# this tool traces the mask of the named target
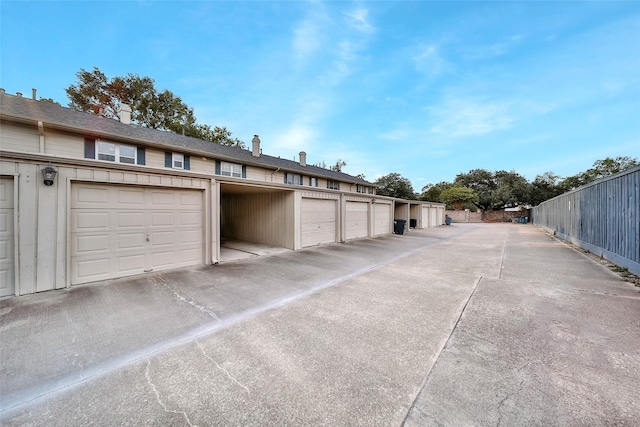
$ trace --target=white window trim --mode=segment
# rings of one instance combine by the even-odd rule
[[[137,164],[138,161],[137,156],[137,147],[130,145],[117,143],[109,141],[97,140],[95,142],[95,159],[105,161],[128,164]],[[130,148],[133,149],[133,163],[125,162],[121,161],[120,151],[122,147]],[[115,146],[114,154],[108,153],[100,153],[100,144],[111,144]],[[100,159],[101,154],[105,155],[114,156],[114,160]],[[128,156],[123,156],[128,159],[132,159]]]
[[[293,173],[287,173],[286,178],[286,184],[291,185],[303,185],[303,179],[302,175]],[[295,181],[297,180],[298,182]]]
[[[220,175],[225,176],[235,177],[242,178],[242,165],[240,164],[222,161],[220,164]]]
[[[172,168],[177,169],[184,169],[184,154],[174,152],[173,154],[172,152]],[[176,166],[177,161],[178,162],[179,162],[181,166]]]

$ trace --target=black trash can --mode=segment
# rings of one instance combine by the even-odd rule
[[[406,220],[401,219],[398,219],[394,220],[394,233],[397,234],[403,235],[406,223]]]

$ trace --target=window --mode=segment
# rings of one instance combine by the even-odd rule
[[[242,165],[233,163],[225,162],[220,162],[220,175],[227,176],[235,177],[239,177],[239,178],[243,177],[242,169]]]
[[[172,153],[172,167],[178,169],[184,169],[184,155],[179,153]]]
[[[309,180],[309,186],[316,187],[318,187],[318,178],[314,177],[310,177]]]
[[[338,190],[340,189],[340,185],[338,181],[328,180],[327,183],[327,188],[330,189]]]
[[[359,193],[365,194],[366,192],[366,187],[363,185],[356,184],[356,192]]]
[[[137,150],[135,146],[119,144],[103,141],[96,141],[96,159],[101,160],[124,163],[131,164],[136,164],[136,154]]]
[[[302,180],[302,176],[298,174],[286,173],[285,174],[285,178],[284,180],[285,184],[298,185],[303,185]]]
[[[374,194],[374,188],[372,187],[368,187],[368,194]]]

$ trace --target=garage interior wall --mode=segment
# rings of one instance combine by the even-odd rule
[[[240,193],[221,185],[220,210],[220,232],[221,238],[226,238],[293,249],[294,245],[293,229],[294,191],[269,191]]]
[[[409,226],[413,225],[414,228],[422,228],[421,214],[422,210],[420,204],[411,204],[410,207],[410,217],[409,222],[410,220]]]

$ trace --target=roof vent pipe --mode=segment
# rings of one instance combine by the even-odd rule
[[[23,94],[20,92],[16,92],[17,97],[21,98]]]
[[[306,153],[303,151],[302,150],[299,154],[300,158],[300,165],[304,167],[305,165],[306,167]]]
[[[32,99],[35,100],[37,99],[36,94],[36,89],[34,88],[32,88]]]
[[[120,108],[120,122],[124,124],[131,124],[131,107],[127,104],[121,103]]]
[[[261,152],[260,145],[260,140],[258,136],[259,135],[254,135],[253,139],[252,140],[252,155],[255,157],[260,157]]]

